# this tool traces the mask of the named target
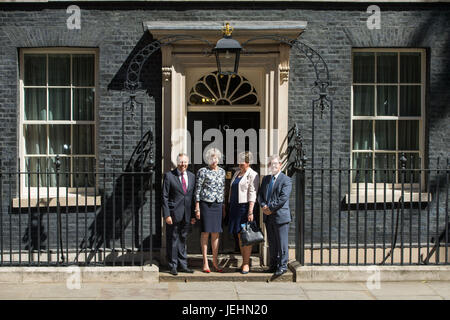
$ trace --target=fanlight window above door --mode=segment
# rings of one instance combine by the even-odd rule
[[[245,77],[238,75],[218,75],[217,71],[208,74],[199,79],[191,89],[189,94],[188,101],[188,105],[255,105],[259,106],[258,94],[253,86]]]

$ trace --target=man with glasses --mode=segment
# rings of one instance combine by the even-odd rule
[[[268,271],[276,276],[280,276],[287,272],[287,265],[289,257],[288,250],[288,238],[289,224],[291,220],[291,215],[289,205],[289,199],[292,188],[291,179],[281,172],[282,161],[278,155],[274,155],[269,158],[269,171],[271,174],[264,177],[258,193],[258,201],[263,211],[263,220],[266,226],[269,247],[270,263],[270,267]]]

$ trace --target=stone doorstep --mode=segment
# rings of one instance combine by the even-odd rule
[[[379,279],[379,281],[433,281],[450,281],[450,266],[428,266],[380,266],[376,265],[358,266],[302,266],[296,261],[289,263],[289,267],[293,273],[296,282],[360,282],[373,281]]]
[[[0,283],[68,283],[66,281],[75,282],[78,271],[81,278],[81,282],[128,282],[142,282],[155,283],[159,282],[159,268],[157,264],[151,265],[147,264],[143,266],[136,266],[124,267],[120,266],[114,267],[78,267],[74,266],[64,267],[0,267]]]
[[[242,262],[242,256],[239,254],[218,254],[218,262],[220,267],[234,267],[236,268],[241,266]],[[201,268],[203,265],[203,258],[201,254],[188,254],[188,267],[196,267]],[[250,267],[261,267],[261,260],[259,256],[252,255],[250,258]],[[212,255],[208,255],[209,264],[212,265]]]
[[[160,282],[220,282],[224,281],[233,282],[294,282],[294,275],[291,270],[279,277],[274,278],[273,274],[262,272],[266,269],[258,268],[251,268],[250,273],[244,275],[240,273],[238,268],[226,268],[223,273],[218,273],[213,271],[210,273],[204,273],[195,269],[193,274],[181,273],[180,271],[177,276],[173,276],[166,271],[159,272],[159,278]]]

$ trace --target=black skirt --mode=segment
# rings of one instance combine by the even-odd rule
[[[200,219],[202,228],[201,229],[202,232],[222,232],[222,211],[223,203],[214,202],[210,202],[200,201]]]

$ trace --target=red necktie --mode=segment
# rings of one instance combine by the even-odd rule
[[[186,182],[184,178],[184,174],[181,174],[181,177],[182,187],[185,194],[187,191]]]

